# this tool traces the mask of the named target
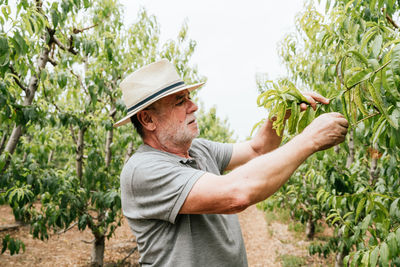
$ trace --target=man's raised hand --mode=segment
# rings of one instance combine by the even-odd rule
[[[342,114],[334,112],[323,114],[313,120],[304,130],[301,134],[307,139],[311,140],[314,146],[315,151],[325,150],[344,141],[347,133],[348,126],[348,122]]]

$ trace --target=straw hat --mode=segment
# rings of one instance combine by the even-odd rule
[[[205,83],[199,83],[191,85],[186,85],[178,74],[173,64],[165,59],[150,64],[143,67],[127,76],[120,84],[123,95],[123,100],[127,108],[128,112],[127,116],[115,123],[114,128],[130,122],[130,117],[163,97],[170,95],[183,90],[187,90],[191,91],[198,88]]]

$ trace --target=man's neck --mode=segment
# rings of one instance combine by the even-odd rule
[[[168,142],[168,141],[163,144],[158,140],[154,138],[144,138],[144,143],[156,149],[177,155],[184,158],[190,158],[189,151],[191,145],[191,141],[190,143],[180,144],[175,144],[171,142]]]

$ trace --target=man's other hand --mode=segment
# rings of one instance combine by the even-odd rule
[[[315,151],[327,149],[344,141],[347,133],[348,126],[348,122],[342,114],[334,112],[323,114],[314,119],[304,130],[301,134],[313,142]]]
[[[329,99],[328,99],[317,93],[313,92],[303,92],[304,97],[308,100],[309,104],[313,109],[314,110],[316,110],[317,101],[323,104],[329,104]],[[300,106],[301,110],[303,111],[307,109],[308,104],[304,103],[301,103]]]

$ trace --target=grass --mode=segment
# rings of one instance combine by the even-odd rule
[[[301,257],[288,254],[284,254],[279,257],[283,267],[300,267],[305,265],[306,264],[306,260],[305,259]]]
[[[299,249],[304,249],[308,250],[308,245],[304,245],[304,242],[296,243],[299,241],[311,241],[306,239],[306,226],[300,222],[296,221],[291,218],[291,212],[289,209],[281,208],[272,211],[261,206],[257,207],[264,211],[266,222],[268,226],[267,229],[269,236],[277,238],[283,244],[289,244],[298,248]],[[330,254],[327,258],[323,258],[323,256],[313,255],[302,255],[298,256],[289,254],[282,254],[275,259],[279,261],[283,267],[318,266],[334,267],[334,254]],[[288,240],[280,238],[279,233],[274,233],[273,227],[270,226],[274,222],[276,222],[287,225],[288,229],[292,234],[293,239]],[[315,232],[314,241],[325,242],[329,241],[329,237],[323,234],[327,225],[319,222],[315,226]],[[276,251],[278,255],[284,251]]]
[[[270,225],[272,222],[277,221],[283,223],[287,223],[292,220],[291,219],[290,215],[290,211],[286,209],[281,209],[277,211],[270,211],[268,210],[264,211],[267,224]]]

